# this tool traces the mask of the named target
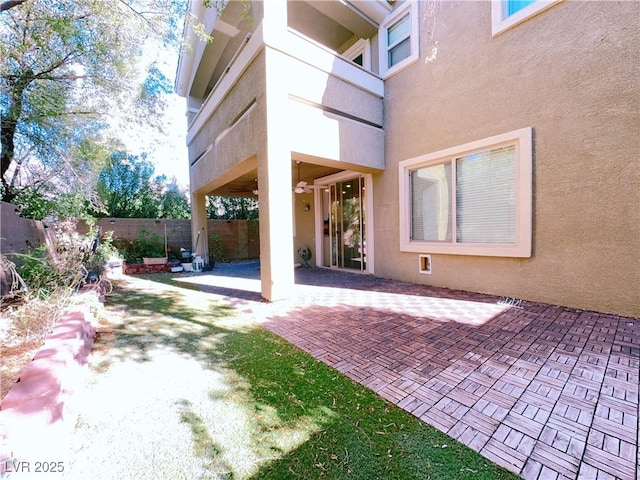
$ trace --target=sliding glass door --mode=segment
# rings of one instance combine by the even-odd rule
[[[329,249],[330,267],[353,269],[366,272],[365,195],[364,178],[360,176],[348,180],[331,184],[328,189],[329,201]]]

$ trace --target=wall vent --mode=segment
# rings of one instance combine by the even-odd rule
[[[419,257],[419,273],[424,274],[431,274],[432,272],[432,264],[431,255],[429,254],[420,254]]]

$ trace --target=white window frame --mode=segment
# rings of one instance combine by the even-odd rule
[[[400,251],[407,252],[510,257],[531,257],[532,235],[532,127],[521,129],[402,161],[399,164],[399,187]],[[411,194],[410,173],[416,169],[444,163],[454,162],[457,158],[514,144],[516,153],[516,241],[512,244],[480,243],[456,243],[455,234],[450,242],[415,241],[411,239]],[[451,192],[453,209],[455,207],[455,185]],[[455,210],[450,213],[455,223]]]
[[[363,58],[363,63],[362,68],[369,71],[371,70],[371,49],[369,40],[360,39],[342,54],[342,56],[352,61],[359,55],[361,54]]]
[[[395,11],[391,13],[379,27],[378,37],[380,65],[380,75],[384,78],[396,73],[415,62],[419,59],[419,21],[418,2],[413,0],[408,0]],[[410,44],[411,52],[409,56],[392,67],[388,66],[388,54],[389,50],[387,42],[387,31],[392,26],[402,17],[408,13],[409,11],[411,28],[410,37]]]
[[[537,0],[533,3],[525,7],[511,15],[507,13],[508,0],[491,0],[492,16],[492,33],[493,37],[523,22],[529,18],[536,15],[562,1],[563,0]]]

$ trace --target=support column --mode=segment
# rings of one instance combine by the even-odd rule
[[[191,227],[192,243],[191,247],[193,256],[198,255],[202,257],[205,265],[209,265],[208,246],[208,232],[207,223],[206,200],[205,194],[191,193]]]
[[[283,151],[275,155],[275,148],[269,148],[270,153],[267,158],[260,159],[258,170],[260,195],[259,199],[260,207],[260,256],[261,288],[262,296],[269,301],[275,301],[289,298],[293,292],[294,284],[294,264],[292,255],[293,247],[291,176],[289,152]]]
[[[286,58],[266,45],[265,50],[265,64],[266,140],[264,151],[258,157],[258,164],[260,223],[261,292],[263,297],[269,301],[276,301],[288,298],[292,295],[294,286],[293,231],[292,182],[291,173],[291,153],[287,135],[289,119],[288,114],[288,93],[287,82],[281,73],[287,71]],[[287,18],[286,1],[270,1],[263,3],[264,9],[263,25],[266,39],[286,32]]]

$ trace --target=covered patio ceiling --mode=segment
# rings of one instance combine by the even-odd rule
[[[211,191],[208,195],[231,197],[258,197],[252,192],[258,188],[257,173],[257,169],[242,175],[227,183]],[[342,171],[342,169],[304,162],[300,163],[300,178],[312,184],[314,178],[319,178]],[[298,166],[296,162],[292,160],[291,162],[292,190],[298,181]]]

